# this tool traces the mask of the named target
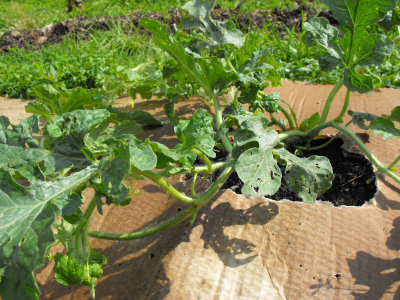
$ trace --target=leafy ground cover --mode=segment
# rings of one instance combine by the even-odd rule
[[[256,197],[275,194],[283,180],[289,189],[305,202],[311,204],[331,186],[334,179],[332,167],[327,157],[313,155],[305,158],[301,152],[328,147],[334,138],[314,148],[310,142],[319,138],[324,129],[332,127],[352,140],[375,166],[378,172],[385,174],[400,184],[400,177],[393,172],[400,156],[387,166],[383,165],[348,127],[350,122],[363,129],[371,130],[387,139],[400,137],[396,124],[400,121],[400,106],[389,108],[388,114],[379,116],[366,112],[348,111],[352,93],[370,93],[382,80],[370,70],[383,64],[394,51],[396,41],[388,34],[382,35],[368,29],[385,20],[384,26],[399,29],[397,0],[358,0],[348,4],[325,0],[339,24],[339,29],[331,25],[327,19],[318,17],[305,22],[302,40],[306,47],[317,47],[319,69],[326,71],[340,70],[337,81],[325,102],[322,114],[316,112],[304,120],[298,120],[294,110],[280,99],[279,93],[264,94],[265,86],[277,87],[281,79],[279,59],[272,49],[260,45],[260,39],[252,32],[245,34],[236,28],[234,22],[213,20],[210,15],[216,1],[193,0],[183,6],[189,16],[181,23],[181,29],[192,31],[190,35],[180,31],[172,36],[166,26],[155,20],[144,18],[139,23],[152,34],[154,43],[162,50],[155,61],[145,62],[133,68],[117,67],[114,76],[105,80],[101,88],[66,88],[64,81],[58,81],[56,69],[50,69],[49,81],[33,88],[38,100],[28,103],[25,110],[33,116],[21,120],[19,125],[11,124],[6,116],[0,116],[0,294],[3,299],[39,299],[40,292],[32,272],[43,264],[49,249],[61,242],[66,251],[53,255],[56,281],[65,286],[79,284],[87,286],[94,298],[97,281],[107,258],[91,248],[88,237],[113,240],[134,240],[161,232],[189,218],[192,225],[199,211],[220,189],[235,170],[243,184],[241,191],[244,195]],[[104,205],[128,205],[137,192],[123,183],[124,178],[135,180],[148,178],[177,200],[190,206],[175,217],[146,231],[122,234],[93,231],[89,229],[89,219],[96,208],[101,215]],[[139,93],[142,98],[165,97],[170,100],[163,108],[180,141],[173,149],[150,139],[142,140],[144,133],[141,125],[162,126],[151,114],[138,110],[124,113],[110,105],[126,91],[134,100]],[[189,119],[181,119],[175,115],[175,103],[197,95],[206,106],[214,106],[215,115],[209,114],[206,109],[197,109]],[[193,178],[191,195],[184,194],[164,179],[177,174],[191,174]],[[196,194],[196,179],[200,172],[210,174],[218,168],[224,169],[207,191],[200,195]],[[347,88],[346,97],[339,114],[329,121],[328,114],[341,87]],[[84,212],[80,209],[84,200],[81,192],[90,185],[96,193]],[[209,159],[215,157],[214,147],[230,152],[226,161],[212,164]],[[296,54],[288,40],[284,44],[271,30],[285,57]],[[205,162],[204,166],[193,166],[197,156]],[[32,135],[41,132],[43,138],[39,143]],[[343,119],[347,112],[352,120],[345,125]],[[43,129],[39,129],[39,118],[46,122]],[[19,185],[18,180],[28,181],[28,186]],[[283,112],[284,118],[276,118],[276,112]],[[55,222],[57,216],[61,217],[61,222]]]
[[[132,68],[144,61],[153,59],[157,56],[157,52],[152,42],[145,37],[137,37],[133,38],[122,33],[117,29],[106,32],[93,33],[90,41],[84,42],[77,42],[73,39],[66,39],[62,45],[55,45],[43,48],[39,51],[31,51],[27,49],[19,49],[15,48],[7,54],[0,57],[0,95],[12,98],[31,99],[35,97],[33,89],[36,85],[46,83],[60,83],[64,89],[81,87],[89,89],[102,86],[106,78],[112,78],[117,70],[121,66]]]
[[[7,53],[0,55],[0,95],[25,99],[35,97],[33,90],[37,84],[54,82],[49,70],[54,70],[61,75],[57,78],[57,82],[63,82],[65,88],[83,87],[88,88],[101,87],[107,77],[112,77],[117,70],[118,66],[133,67],[145,61],[160,60],[159,52],[155,51],[151,40],[145,37],[144,29],[138,25],[141,17],[154,18],[168,24],[172,32],[180,22],[181,12],[172,11],[168,13],[156,13],[150,14],[136,13],[116,19],[106,19],[102,21],[85,18],[80,18],[58,25],[43,36],[42,30],[11,32],[0,41]],[[305,7],[287,12],[276,9],[266,18],[263,13],[254,13],[250,15],[233,13],[221,10],[212,15],[221,20],[234,18],[235,25],[245,32],[249,31],[246,47],[253,46],[260,49],[268,48],[275,54],[280,76],[285,79],[335,84],[342,73],[338,68],[329,72],[318,69],[318,58],[324,50],[316,47],[307,47],[302,41],[303,23],[321,11]],[[397,42],[393,54],[385,59],[384,64],[370,67],[372,72],[377,75],[375,86],[398,88],[400,84],[399,50],[400,46]],[[323,12],[322,15],[328,17],[331,23],[337,26],[337,21],[330,15]],[[383,30],[378,25],[369,29],[380,34]],[[389,34],[393,39],[398,39],[399,33],[392,31]],[[58,46],[42,47],[47,43],[63,43]],[[37,44],[37,40],[41,40],[46,37],[46,42]],[[245,2],[244,9],[252,3]],[[9,48],[8,39],[14,47]],[[31,51],[32,47],[41,51]],[[104,30],[93,30],[98,27]],[[23,50],[17,47],[28,47]],[[78,37],[77,42],[73,41]]]

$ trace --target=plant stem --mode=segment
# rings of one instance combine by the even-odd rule
[[[313,128],[307,132],[305,133],[305,137],[310,140],[316,136],[324,129],[328,127],[331,127],[334,122],[335,121],[330,121],[318,125]]]
[[[398,183],[400,184],[400,177],[399,177],[391,171],[384,167],[373,155],[363,143],[358,139],[356,135],[346,128],[340,125],[333,122],[332,123],[332,127],[333,127],[343,132],[349,136],[355,143],[364,153],[377,168],[379,172],[383,173],[387,175],[393,179]]]
[[[193,148],[191,150],[195,152],[197,156],[199,156],[206,164],[208,169],[207,170],[206,174],[211,174],[213,169],[212,170],[212,166],[210,160],[208,158],[203,152]]]
[[[186,204],[197,206],[201,206],[205,204],[221,187],[226,180],[227,180],[234,170],[234,165],[233,167],[234,160],[229,156],[228,163],[225,169],[220,176],[212,185],[203,195],[196,199],[191,198],[182,193],[178,191],[170,184],[163,178],[159,175],[151,171],[142,171],[135,169],[130,171],[147,177],[160,186],[170,195],[176,199]]]
[[[230,69],[236,74],[237,74],[237,71],[236,70],[229,59],[226,57],[225,56],[225,60]]]
[[[278,134],[278,135],[279,140],[281,140],[291,137],[295,136],[299,136],[304,138],[306,134],[306,132],[303,132],[298,130],[295,130],[291,131],[285,132]]]
[[[315,147],[305,147],[294,145],[297,149],[311,151],[319,150],[322,149],[327,146],[335,140],[339,136],[341,132],[340,131],[326,143],[322,145]],[[351,119],[345,126],[346,127],[352,123]]]
[[[197,207],[193,207],[186,210],[182,213],[176,217],[170,220],[159,225],[143,231],[131,233],[123,234],[108,233],[90,230],[87,232],[90,237],[109,240],[133,240],[142,238],[150,236],[166,230],[183,221],[192,215],[195,211]]]
[[[75,246],[77,258],[78,261],[80,261],[79,253],[81,253],[78,251],[79,247],[80,235],[82,238],[82,244],[86,246],[86,248],[89,244],[87,238],[87,233],[89,221],[91,216],[93,212],[96,207],[96,203],[94,199],[92,199],[83,216],[76,230],[75,242]]]
[[[346,112],[349,105],[351,93],[348,89],[347,91],[345,101],[341,112],[338,117],[337,117],[333,120],[337,123],[341,123],[343,122],[343,118]]]
[[[279,103],[278,104],[278,105],[280,109],[283,113],[287,119],[289,123],[290,130],[293,130],[294,128],[294,124],[292,119],[290,115],[284,107]]]
[[[208,171],[210,167],[206,166],[198,166],[200,167],[195,167],[191,169],[187,169],[187,170],[176,173],[177,174],[187,174],[193,172],[199,173],[202,172],[204,173]],[[211,165],[211,169],[214,170],[220,168],[221,168],[227,165],[227,162],[220,162]],[[155,173],[157,174],[161,172],[162,173],[163,171],[156,172],[158,171],[156,171]],[[126,176],[129,177],[129,174]]]
[[[233,86],[230,86],[229,90],[229,94],[231,98],[231,101],[234,102],[234,95]]]
[[[191,188],[192,194],[194,198],[198,198],[197,194],[195,192],[195,185],[198,173],[195,173],[193,179],[192,185]]]
[[[132,173],[136,173],[137,174],[142,175],[151,180],[160,186],[170,195],[176,199],[186,204],[192,205],[193,203],[193,199],[180,192],[177,190],[161,176],[151,171],[147,170],[148,171],[142,171],[138,170],[134,169],[136,170],[131,170]]]
[[[319,124],[326,122],[327,117],[330,110],[330,108],[334,99],[336,95],[340,89],[344,84],[344,81],[342,77],[334,87],[329,95],[327,99],[324,107],[323,112],[320,119]]]
[[[48,250],[53,247],[54,247],[60,243],[61,243],[61,240],[58,240],[56,241],[52,244],[49,246],[48,245]]]
[[[280,109],[287,119],[289,123],[290,130],[293,130],[294,128],[294,123],[292,118],[286,109],[279,103],[277,103]],[[256,93],[260,96],[267,95],[264,92],[260,91],[259,91]]]
[[[234,103],[237,102],[237,99],[239,95],[239,90],[238,88],[235,92],[234,98],[233,101]]]
[[[186,210],[178,216],[166,222],[152,228],[139,232],[132,233],[126,234],[119,234],[100,232],[96,231],[88,230],[88,236],[96,238],[111,240],[131,240],[138,239],[153,235],[160,232],[170,228],[186,219],[195,212],[202,206],[210,200],[215,193],[219,191],[224,182],[227,180],[234,170],[234,166],[233,165],[234,161],[230,156],[227,161],[229,162],[227,167],[220,176],[206,192],[200,197],[196,199],[192,199],[192,202],[187,204],[195,205],[195,206]],[[164,186],[160,184],[166,191],[172,195],[171,191],[175,190],[172,186],[167,183],[171,188],[166,189]],[[141,171],[137,170],[137,173],[147,177],[145,173],[149,171]]]
[[[280,127],[283,132],[286,132],[287,130],[285,126],[279,121],[274,117],[273,113],[270,113],[271,120],[277,125]]]
[[[223,120],[222,119],[222,114],[219,103],[219,99],[218,99],[217,95],[213,94],[214,105],[216,114],[217,131],[221,128]],[[226,135],[222,135],[221,139],[224,145],[226,150],[230,153],[232,153],[232,150],[233,148],[229,140]]]
[[[330,138],[330,140],[324,144],[316,147],[304,147],[296,145],[295,146],[297,149],[309,151],[313,151],[322,149],[327,146],[331,143],[337,138],[340,133],[339,131],[339,133],[334,136],[335,137]]]
[[[400,154],[388,167],[388,169],[392,169],[400,160]]]

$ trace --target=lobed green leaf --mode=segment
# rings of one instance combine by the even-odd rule
[[[54,242],[54,236],[51,226],[54,222],[56,214],[61,214],[64,207],[72,201],[79,207],[81,200],[70,193],[77,184],[88,181],[94,173],[98,172],[97,167],[90,167],[65,178],[50,182],[32,179],[29,187],[23,187],[16,183],[8,171],[0,168],[0,268],[7,268],[0,284],[0,294],[3,299],[28,299],[33,294],[38,298],[39,292],[33,274],[34,270],[43,265],[45,254],[49,245]]]
[[[392,110],[391,116],[381,115],[383,116],[378,116],[368,113],[352,112],[352,118],[353,124],[363,129],[368,130],[374,130],[375,135],[383,135],[384,140],[391,139],[391,138],[400,137],[400,130],[395,127],[394,121],[400,122],[400,105]],[[371,123],[368,124],[370,125],[366,125],[366,121]]]
[[[286,167],[284,178],[290,189],[300,197],[306,203],[315,203],[317,197],[321,195],[331,187],[334,177],[332,167],[329,161],[326,157],[316,156],[312,156],[308,158],[300,158],[283,148],[273,150],[274,155],[279,157],[279,161],[285,161]]]
[[[181,29],[201,28],[199,29],[204,32],[205,36],[211,39],[218,44],[232,44],[239,48],[243,46],[245,41],[245,38],[242,32],[236,29],[232,21],[218,21],[210,19],[210,12],[215,4],[215,0],[193,0],[186,3],[182,8],[187,10],[190,14],[190,16],[184,20],[181,25]]]
[[[325,71],[330,71],[339,66],[344,68],[344,84],[351,91],[356,91],[360,93],[367,93],[373,90],[373,81],[371,75],[367,72],[362,75],[362,68],[382,64],[385,57],[391,54],[394,48],[394,42],[389,38],[380,34],[368,33],[366,30],[368,26],[375,24],[380,21],[386,16],[388,12],[395,8],[398,0],[363,0],[351,1],[341,0],[337,1],[330,0],[326,0],[322,2],[331,9],[334,17],[339,21],[339,28],[345,35],[340,37],[337,29],[330,25],[327,19],[321,18],[315,18],[309,21],[305,25],[305,32],[303,40],[305,44],[310,46],[317,43],[323,47],[328,51],[328,55],[320,59],[320,68]]]

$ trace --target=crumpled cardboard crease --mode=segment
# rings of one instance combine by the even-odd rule
[[[91,239],[92,247],[108,257],[108,261],[96,288],[96,299],[324,299],[400,299],[400,186],[390,178],[378,175],[380,190],[375,199],[377,206],[353,207],[335,207],[318,203],[313,205],[286,201],[276,201],[233,194],[231,190],[221,191],[207,204],[199,210],[196,221],[189,227],[186,221],[162,233],[144,239],[132,241],[111,241]],[[146,179],[134,182],[133,188],[142,191],[139,197],[134,196],[131,204],[125,207],[104,207],[103,217],[95,211],[90,229],[119,233],[132,232],[153,226],[178,214],[185,206],[167,195],[162,189]],[[309,117],[317,110],[321,113],[325,101],[333,86],[286,82],[281,87],[265,90],[281,92],[281,98],[292,105],[299,121]],[[388,115],[394,107],[400,105],[400,90],[380,89],[368,94],[353,93],[349,110]],[[55,281],[51,263],[47,264],[35,273],[42,292],[41,299],[91,299],[89,289],[85,287],[63,287]],[[366,145],[383,164],[388,165],[398,154],[400,147],[399,139],[384,141],[381,136],[376,136],[369,130]],[[172,147],[178,140],[174,134],[172,124],[161,127],[146,127],[146,136]],[[164,101],[136,101],[135,108],[147,110],[159,119],[166,119],[163,110]],[[0,107],[11,107],[14,102],[18,107],[12,111],[7,110],[2,112],[10,115],[11,123],[17,123],[16,119],[25,117],[20,100],[0,99]],[[176,106],[177,116],[188,117],[195,109],[204,108],[200,101],[183,101]],[[340,89],[328,119],[338,116],[345,97],[346,89]],[[180,176],[173,176],[167,180],[178,189],[190,195],[190,184],[180,183]],[[199,180],[195,190],[200,194],[210,185],[204,180]],[[90,199],[94,192],[89,189],[85,191],[85,199]],[[366,132],[350,124],[351,131],[362,133]],[[60,244],[55,250],[62,251]],[[335,133],[332,128],[326,133]]]

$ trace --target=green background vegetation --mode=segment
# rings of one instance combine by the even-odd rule
[[[0,0],[0,35],[5,31],[17,28],[31,29],[44,26],[51,23],[57,23],[70,18],[80,15],[89,17],[104,16],[116,16],[128,14],[134,11],[139,11],[143,12],[152,11],[166,11],[170,9],[180,7],[187,1],[183,0],[133,0],[129,1],[123,0],[84,0],[85,6],[83,9],[75,9],[69,13],[67,11],[67,0]],[[245,4],[242,8],[242,12],[251,11],[256,9],[263,10],[271,10],[275,8],[284,9],[291,9],[295,8],[294,1],[290,0],[246,0]],[[240,2],[240,0],[223,0],[218,2],[222,9],[226,9],[235,8]],[[311,5],[321,6],[317,0],[316,4],[308,4]]]
[[[84,42],[77,42],[65,39],[64,44],[45,47],[38,51],[32,51],[28,49],[13,49],[7,53],[0,55],[0,96],[19,98],[33,98],[32,89],[36,84],[52,82],[45,76],[50,76],[51,65],[58,73],[57,81],[63,82],[66,88],[82,87],[89,88],[100,87],[107,76],[111,76],[119,66],[132,67],[149,60],[156,60],[160,53],[148,37],[127,34],[117,26],[113,26],[109,32],[94,32],[89,40]],[[81,15],[89,17],[126,15],[135,11],[164,11],[182,6],[187,1],[179,0],[151,1],[95,0],[84,0],[85,6],[81,8],[74,8],[72,12],[67,13],[67,0],[14,1],[6,0],[0,0],[0,35],[9,30],[35,28],[58,22]],[[250,33],[247,46],[252,45],[259,49],[272,48],[280,68],[280,75],[286,79],[331,84],[336,84],[340,74],[337,70],[328,73],[322,72],[318,67],[318,57],[325,52],[319,47],[306,47],[301,40],[302,34],[294,32],[291,27],[279,33],[265,28]],[[388,87],[400,87],[400,65],[399,60],[400,44],[398,43],[394,52],[385,62],[383,66],[371,70],[383,78],[382,83],[375,82],[377,86]],[[242,8],[241,12],[251,11],[256,9],[271,10],[275,8],[286,9],[295,9],[294,1],[288,0],[280,1],[276,0],[270,1],[247,0]],[[223,8],[234,8],[241,2],[224,0],[216,2]],[[318,0],[306,4],[313,7],[325,8]],[[375,26],[370,30],[378,32],[383,30]],[[388,33],[394,37],[395,33]]]

